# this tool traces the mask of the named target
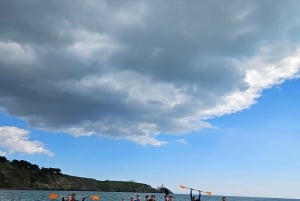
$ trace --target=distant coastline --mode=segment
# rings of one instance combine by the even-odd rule
[[[118,192],[127,192],[156,193],[160,193],[171,192],[170,190],[164,187],[154,188],[149,185],[132,181],[114,181],[106,180],[102,181],[91,178],[87,178],[74,176],[63,174],[59,168],[41,168],[37,165],[24,160],[15,160],[9,161],[4,157],[0,155],[0,189],[28,190],[50,190],[63,191],[67,190],[76,191],[95,191]]]

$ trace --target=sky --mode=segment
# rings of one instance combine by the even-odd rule
[[[164,185],[175,193],[189,193],[180,189],[180,185],[211,192],[215,195],[226,195],[292,198],[300,198],[300,154],[299,100],[300,96],[300,0],[230,0],[218,1],[214,0],[192,1],[177,0],[171,1],[76,0],[52,1],[28,0],[1,0],[0,5],[0,154],[10,160],[26,160],[39,166],[60,168],[65,174],[102,180],[133,181],[148,184],[155,188]]]

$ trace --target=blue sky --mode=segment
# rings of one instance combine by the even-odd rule
[[[66,174],[105,180],[137,181],[156,187],[163,184],[176,193],[188,193],[179,188],[180,184],[212,192],[217,195],[233,195],[299,198],[300,165],[299,150],[299,87],[300,57],[299,38],[300,26],[299,1],[174,1],[170,2],[154,1],[66,1],[45,2],[39,1],[0,1],[0,154],[10,159],[27,160],[42,167],[58,167]]]

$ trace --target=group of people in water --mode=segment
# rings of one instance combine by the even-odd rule
[[[190,197],[191,201],[201,201],[201,191],[199,191],[198,198],[195,198],[197,197],[193,195],[193,190],[195,189],[190,189]],[[74,192],[73,194],[69,194],[66,198],[64,197],[63,196],[62,201],[79,201],[77,200],[76,199],[76,195]],[[150,195],[152,196],[146,195],[145,197],[145,201],[156,201],[156,197],[155,194]],[[174,201],[174,199],[175,199],[173,195],[165,194],[164,199],[164,201]],[[142,199],[140,195],[138,194],[136,197],[136,198],[132,196],[131,198],[130,196],[130,201],[142,201]],[[226,197],[224,195],[222,198],[222,201],[226,201]],[[89,198],[87,197],[83,197],[81,201],[85,201],[86,198]],[[121,200],[122,201],[126,201],[123,197]]]
[[[193,190],[195,189],[190,189],[190,200],[193,201],[201,201],[201,191],[196,190],[199,192],[197,199],[193,194]],[[164,201],[175,201],[174,195],[165,194],[164,199]],[[156,201],[156,197],[153,193],[151,196],[147,195],[145,197],[145,201]],[[130,201],[143,201],[140,195],[138,195],[140,194],[136,195],[136,197],[132,196],[131,198],[130,196]],[[222,201],[226,201],[226,197],[224,195],[222,198]],[[123,197],[121,200],[122,201],[126,201]]]
[[[145,201],[156,201],[156,195],[154,194],[150,195],[152,196],[146,195],[145,197]],[[136,195],[136,197],[132,196],[131,198],[130,196],[130,201],[143,201],[140,195],[138,195],[140,194]],[[168,201],[174,201],[174,196],[172,195],[168,195],[166,194],[164,198],[166,198],[163,200]],[[123,197],[121,200],[122,201],[126,201]]]

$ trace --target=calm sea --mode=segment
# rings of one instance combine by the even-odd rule
[[[80,197],[87,196],[98,195],[101,201],[121,201],[123,197],[127,201],[132,196],[136,197],[137,193],[127,192],[103,192],[81,191],[53,191],[31,190],[0,190],[0,201],[50,201],[49,197],[48,199],[49,194],[57,194],[60,196],[65,196],[71,193],[76,193],[78,201],[81,201]],[[300,199],[290,199],[268,198],[244,197],[236,197],[226,196],[228,201],[300,201]],[[190,201],[189,195],[185,194],[175,194],[175,201]],[[207,196],[203,195],[201,201],[221,201],[221,196]],[[157,198],[157,201],[164,201],[164,194],[155,194]],[[139,193],[144,199],[147,193]],[[58,198],[57,201],[61,201],[61,198]],[[90,200],[85,200],[88,201]]]

